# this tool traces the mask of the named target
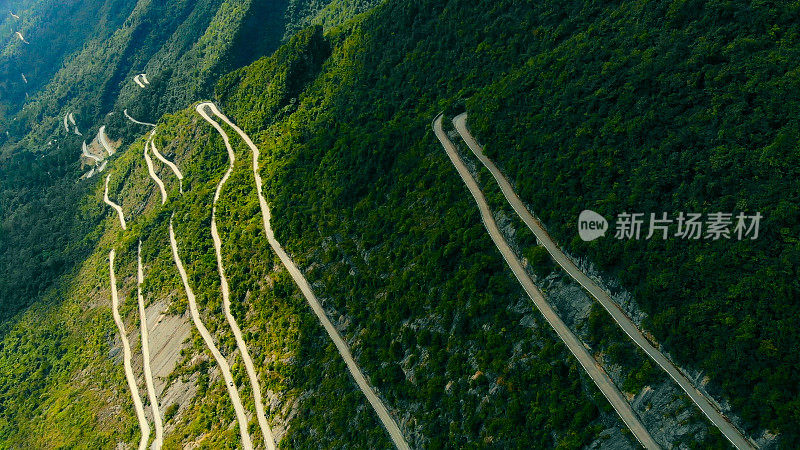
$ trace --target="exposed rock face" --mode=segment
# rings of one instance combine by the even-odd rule
[[[648,380],[649,384],[637,392],[626,392],[624,388],[626,380],[630,373],[628,369],[612,361],[606,353],[609,346],[601,348],[593,348],[592,352],[615,383],[631,401],[632,407],[653,437],[665,448],[688,448],[686,444],[702,440],[708,432],[708,426],[700,413],[677,386],[658,369]],[[551,303],[570,328],[585,341],[592,341],[589,319],[594,302],[583,289],[568,277],[560,274],[553,273],[542,282],[542,287]],[[641,352],[628,350],[625,354],[635,356],[634,365],[643,364],[647,359]]]
[[[184,381],[180,376],[167,385],[170,375],[182,359],[181,350],[185,347],[191,332],[191,322],[186,314],[180,316],[165,314],[169,303],[165,300],[160,300],[151,304],[146,310],[146,318],[148,326],[151,356],[150,364],[152,368],[154,385],[162,414],[170,405],[175,404],[179,405],[177,416],[181,415],[184,405],[188,405],[197,392],[196,376]],[[137,373],[141,373],[141,353],[138,353],[138,364]],[[167,420],[164,427],[168,432],[174,426]],[[137,326],[132,333],[138,341],[139,331]],[[152,411],[149,404],[145,412],[152,418]]]

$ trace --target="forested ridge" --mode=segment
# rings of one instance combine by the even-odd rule
[[[218,77],[277,49],[289,29],[332,11],[342,11],[340,18],[328,22],[331,27],[365,7],[368,2],[356,2],[351,12],[349,3],[293,1],[291,10],[286,2],[274,0],[219,0],[154,2],[111,0],[104,2],[71,0],[63,2],[21,0],[10,5],[21,19],[15,19],[5,10],[0,25],[10,38],[0,54],[0,89],[0,135],[3,163],[0,167],[0,218],[6,231],[0,238],[0,263],[9,276],[0,278],[0,320],[28,305],[63,273],[84,259],[94,242],[83,242],[95,223],[76,213],[81,196],[86,195],[85,184],[74,184],[82,140],[93,137],[101,125],[106,124],[112,137],[130,143],[143,131],[120,114],[126,108],[135,117],[153,120],[166,113],[177,111],[202,97],[210,96]],[[60,122],[67,113],[73,113],[83,137],[64,131]],[[148,71],[151,84],[147,89],[139,89],[133,81],[134,74]],[[21,28],[30,44],[22,44],[10,33]],[[28,84],[22,82],[21,74],[27,73]]]
[[[469,101],[470,123],[490,153],[516,183],[520,193],[562,244],[576,255],[585,255],[622,282],[649,316],[645,325],[679,362],[702,370],[713,380],[712,392],[723,394],[748,424],[778,431],[790,442],[797,442],[798,406],[798,318],[800,314],[800,250],[798,128],[796,110],[798,102],[799,11],[790,5],[757,6],[742,2],[624,3],[583,32],[536,56]],[[622,212],[666,213],[675,218],[680,211],[707,213],[759,212],[764,216],[757,239],[688,240],[677,238],[634,241],[609,238],[584,244],[578,237],[577,218],[581,209],[593,209],[611,218]]]
[[[9,231],[38,220],[30,237],[12,233],[3,238],[3,263],[16,271],[1,281],[8,316],[32,302],[33,306],[4,323],[0,351],[0,439],[10,445],[90,442],[104,448],[135,440],[138,433],[118,363],[108,307],[107,249],[119,248],[119,273],[134,273],[136,240],[142,238],[150,276],[144,288],[153,299],[169,299],[171,313],[184,314],[186,305],[168,248],[167,227],[172,216],[204,316],[225,354],[234,354],[233,338],[225,328],[208,225],[212,193],[227,164],[221,138],[195,114],[192,104],[210,96],[261,148],[261,174],[277,237],[305,274],[363,370],[415,448],[578,448],[612,441],[623,447],[636,445],[620,420],[526,297],[486,233],[475,205],[430,129],[430,120],[443,110],[448,118],[467,110],[472,131],[554,237],[571,254],[590,259],[608,279],[619,281],[647,316],[643,326],[680,365],[708,376],[707,390],[729,405],[751,437],[774,432],[781,448],[797,447],[799,260],[797,109],[798,14],[796,8],[739,2],[623,1],[612,3],[436,0],[368,2],[288,2],[282,20],[269,13],[271,2],[220,2],[186,10],[179,30],[194,29],[195,34],[142,29],[122,37],[162,40],[147,51],[127,42],[130,61],[114,70],[120,81],[146,63],[154,88],[114,87],[64,103],[49,96],[64,86],[54,81],[10,129],[21,134],[37,117],[47,126],[5,142],[3,225]],[[218,208],[235,313],[273,400],[267,417],[281,430],[281,448],[372,448],[389,446],[388,437],[262,233],[247,146],[232,136],[238,161]],[[64,145],[43,159],[30,150],[57,128],[61,112],[78,104],[82,98],[81,116],[99,118],[110,108],[130,107],[132,114],[158,122],[156,142],[186,173],[181,196],[176,180],[162,171],[171,202],[161,208],[141,157],[145,138],[119,114],[101,120],[126,140],[126,150],[112,161],[112,191],[133,218],[125,235],[102,202],[102,184],[77,183],[77,151]],[[577,237],[577,215],[590,208],[610,218],[620,212],[762,212],[761,236],[754,241],[616,240],[611,236],[586,244]],[[173,378],[193,383],[199,391],[188,405],[169,409],[167,448],[194,442],[210,448],[235,448],[238,440],[224,386],[195,331]],[[601,353],[617,351],[625,339],[602,310],[591,310],[587,343]],[[661,445],[724,449],[728,442],[696,411],[683,421],[701,430]],[[640,355],[625,363],[624,393],[634,396],[664,376]],[[524,229],[518,239],[533,272],[543,280],[554,268]],[[478,174],[493,208],[505,208],[487,176]],[[247,378],[237,356],[231,356],[236,383]],[[122,310],[128,321],[136,323],[135,307]],[[236,33],[223,33],[226,21],[236,22]],[[106,412],[121,404],[125,414],[113,417]],[[130,294],[133,281],[123,278],[121,290]],[[286,26],[267,29],[261,19]],[[42,183],[45,197],[34,200]]]

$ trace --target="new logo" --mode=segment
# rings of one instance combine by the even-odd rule
[[[608,229],[608,222],[603,216],[591,210],[585,210],[580,213],[578,220],[578,230],[581,239],[585,241],[592,241],[604,235]]]

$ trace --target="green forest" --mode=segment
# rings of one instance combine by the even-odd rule
[[[800,446],[799,268],[800,252],[798,123],[794,113],[800,101],[800,10],[795,6],[729,1],[645,1],[593,2],[420,0],[416,2],[207,0],[196,3],[172,0],[166,4],[105,1],[101,31],[80,27],[75,40],[41,48],[41,60],[21,62],[34,48],[4,47],[0,77],[0,159],[0,268],[0,447],[109,447],[138,440],[139,431],[122,370],[109,303],[107,251],[116,248],[122,296],[135,299],[136,246],[141,238],[147,269],[146,298],[169,301],[171,314],[186,314],[186,299],[169,250],[168,228],[171,217],[205,322],[230,360],[238,386],[248,379],[223,315],[210,224],[213,191],[228,166],[222,138],[194,112],[197,101],[212,99],[261,149],[261,174],[276,236],[310,282],[364,372],[414,448],[582,448],[614,443],[632,449],[637,443],[607,401],[530,302],[486,232],[474,202],[432,132],[430,122],[442,110],[448,119],[467,111],[469,128],[564,250],[591,262],[619,293],[629,292],[645,316],[642,327],[685,369],[708,376],[707,391],[727,405],[750,437],[779,436],[768,445],[786,449]],[[254,356],[262,386],[278,398],[267,411],[271,422],[283,424],[280,448],[389,448],[392,443],[294,282],[271,249],[262,228],[248,147],[225,125],[238,159],[216,212],[236,316]],[[188,404],[163,405],[169,430],[164,447],[237,448],[240,444],[226,388],[195,329],[172,377],[194,383],[198,392]],[[578,238],[577,217],[586,208],[610,218],[621,212],[760,212],[764,217],[757,240],[617,240],[611,234],[590,243]],[[628,370],[619,389],[632,397],[667,378],[634,348],[601,308],[591,308],[584,333],[592,350]],[[110,191],[132,219],[123,233],[113,211],[102,203],[103,183],[97,178],[77,183],[81,136],[65,136],[59,121],[72,110],[89,137],[104,123],[124,148],[109,162]],[[157,124],[155,142],[186,174],[181,187],[166,167],[158,166],[171,200],[162,207],[141,155],[149,130],[125,120],[122,110]],[[659,443],[665,447],[728,448],[729,443],[690,405],[684,422],[702,431]],[[539,281],[560,274],[523,225],[514,218],[520,252]],[[476,173],[493,209],[514,215],[483,168]],[[25,66],[42,80],[28,101],[15,73]],[[44,2],[28,2],[42,24],[59,24]],[[129,330],[138,327],[135,301],[122,307]],[[146,69],[153,87],[138,91],[130,78]],[[54,29],[27,28],[30,42]],[[252,411],[253,397],[243,393],[244,404]]]
[[[541,52],[469,100],[470,123],[492,156],[516,182],[520,193],[563,245],[576,255],[588,255],[602,270],[618,278],[648,314],[646,326],[679,362],[703,370],[749,425],[779,431],[795,443],[800,419],[800,386],[797,382],[800,303],[800,219],[798,128],[796,115],[800,26],[796,7],[759,7],[733,2],[676,2],[669,5],[643,1],[634,8],[619,9],[546,52]],[[586,244],[577,238],[576,219],[581,209],[592,209],[611,217],[622,211],[667,212],[674,217],[679,212],[760,212],[764,217],[757,240],[688,241],[679,239],[639,241],[601,240]]]

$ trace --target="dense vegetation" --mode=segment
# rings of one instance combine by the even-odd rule
[[[577,448],[609,438],[631,446],[622,424],[549,327],[537,315],[486,234],[473,202],[429,128],[439,111],[470,113],[470,126],[558,240],[572,253],[587,256],[623,283],[650,317],[644,324],[680,362],[710,375],[712,391],[730,402],[754,435],[765,429],[779,432],[787,449],[797,445],[797,357],[798,240],[796,123],[798,22],[793,10],[725,3],[627,1],[608,4],[541,1],[390,0],[347,22],[370,5],[364,1],[289,2],[281,19],[266,12],[282,2],[206,1],[193,8],[177,1],[175,15],[154,5],[139,9],[102,48],[115,64],[74,76],[96,47],[84,47],[21,113],[4,148],[2,262],[7,274],[0,287],[6,318],[38,297],[34,307],[4,324],[0,349],[0,440],[15,447],[32,435],[38,444],[87,442],[105,448],[119,440],[134,442],[138,433],[115,350],[104,259],[112,246],[120,251],[119,273],[133,274],[136,241],[142,237],[148,268],[147,298],[169,298],[177,314],[187,307],[167,248],[166,227],[173,212],[182,252],[207,323],[232,363],[238,384],[247,382],[223,317],[209,228],[211,196],[227,162],[220,137],[189,108],[159,121],[157,142],[186,172],[183,197],[165,169],[171,202],[161,209],[140,157],[143,140],[119,115],[101,119],[107,110],[129,107],[135,116],[154,118],[213,93],[227,114],[250,134],[262,150],[262,175],[278,238],[306,274],[364,370],[414,447]],[[264,238],[246,146],[232,135],[238,162],[218,208],[235,311],[257,363],[261,380],[280,400],[270,420],[288,426],[282,447],[384,447],[388,438],[289,276],[281,269]],[[757,241],[579,241],[575,227],[578,212],[587,207],[611,217],[622,211],[760,212],[766,216]],[[65,138],[44,159],[30,151],[48,140],[65,108],[79,107],[91,130],[102,120],[132,144],[113,161],[113,190],[134,219],[125,235],[99,205],[99,185],[75,185],[77,138]],[[207,447],[232,448],[238,444],[231,408],[213,362],[195,332],[176,376],[197,383],[199,395],[181,409],[170,406],[169,447],[200,439]],[[622,338],[596,308],[588,318],[587,342],[621,360],[635,352],[613,345]],[[661,375],[640,359],[623,365],[631,371],[621,387],[633,395]],[[521,240],[533,272],[543,278],[553,267],[529,235]],[[141,92],[130,85],[130,77],[146,66],[154,87]],[[701,447],[726,445],[713,433],[685,443]],[[285,32],[294,37],[270,56],[233,70],[274,49]],[[67,88],[75,78],[85,87],[103,81],[104,89]],[[132,328],[137,316],[130,302],[123,311]],[[122,404],[125,417],[97,413]],[[103,381],[98,391],[73,379]],[[121,288],[129,298],[135,284],[128,277]]]
[[[646,325],[680,362],[702,370],[752,429],[765,427],[783,434],[785,444],[795,448],[800,442],[800,393],[797,375],[800,364],[798,341],[800,236],[798,124],[795,112],[798,106],[800,35],[797,9],[789,6],[755,7],[745,2],[626,2],[611,8],[584,31],[524,59],[525,64],[469,100],[470,125],[556,238],[575,254],[590,256],[601,268],[618,277],[650,317]],[[581,209],[593,209],[610,218],[621,212],[668,212],[672,218],[679,212],[759,212],[763,215],[758,240],[687,241],[679,238],[632,241],[606,238],[588,244],[578,240],[577,217]]]
[[[276,49],[284,36],[284,31],[319,16],[318,22],[338,10],[338,19],[328,23],[331,27],[365,7],[366,2],[313,2],[314,8],[306,8],[305,0],[292,1],[296,10],[289,10],[286,2],[271,0],[221,0],[150,2],[117,1],[100,5],[96,2],[15,2],[13,6],[21,20],[2,15],[0,31],[23,30],[30,45],[24,45],[11,38],[0,54],[0,104],[0,143],[3,162],[0,166],[0,219],[4,233],[0,234],[0,268],[10,276],[0,277],[0,322],[31,303],[67,269],[76,266],[87,256],[92,244],[83,240],[95,224],[76,214],[81,197],[86,195],[85,184],[75,184],[82,139],[94,137],[100,125],[106,123],[112,138],[131,142],[143,129],[130,123],[120,113],[127,108],[134,117],[149,121],[211,95],[213,86],[220,76]],[[61,121],[68,112],[73,112],[84,137],[64,132]],[[133,75],[147,71],[152,86],[143,91],[132,82]],[[24,86],[20,74],[24,70],[30,83]],[[31,94],[21,110],[25,88]]]
[[[7,111],[8,117],[0,126],[3,135],[10,124],[6,122],[20,110],[26,99],[26,92],[31,95],[43,88],[62,67],[68,64],[71,56],[82,49],[85,42],[100,42],[109,39],[131,13],[137,2],[133,0],[112,0],[100,5],[95,2],[72,0],[57,2],[22,0],[4,4],[0,22],[0,32],[6,42],[0,53],[0,110]],[[19,30],[29,44],[24,44],[14,34]],[[21,18],[17,19],[10,15],[13,10]],[[21,78],[24,73],[27,83]],[[99,15],[103,20],[97,20]]]
[[[427,415],[420,432],[431,438],[431,445],[458,446],[489,435],[500,446],[514,442],[513,431],[545,419],[536,412],[491,418],[483,408],[458,408],[436,386],[480,372],[502,385],[510,378],[511,386],[532,384],[516,378],[534,375],[537,365],[528,363],[527,375],[497,364],[514,354],[515,320],[508,316],[509,299],[521,293],[483,232],[478,216],[437,143],[428,132],[430,119],[462,89],[468,89],[469,72],[484,73],[481,62],[462,58],[474,44],[493,50],[498,72],[514,63],[516,54],[490,32],[453,41],[454,48],[440,48],[438,41],[452,39],[453,17],[443,13],[433,4],[410,7],[389,2],[355,25],[331,36],[334,51],[311,86],[297,96],[291,84],[303,79],[328,50],[307,31],[275,55],[225,77],[215,91],[228,112],[253,135],[258,135],[268,164],[263,170],[277,214],[274,219],[279,237],[300,260],[313,267],[307,274],[328,292],[333,317],[344,313],[357,329],[376,330],[363,341],[362,363],[380,389],[409,408],[426,410],[438,401],[441,408]],[[528,395],[511,387],[500,391],[504,402],[526,406]],[[458,5],[459,20],[472,21],[483,14],[482,5]],[[504,338],[494,341],[482,333],[487,323],[505,323]],[[420,354],[436,361],[419,372],[414,367]],[[542,435],[527,435],[519,441],[549,445]],[[492,26],[507,29],[519,22],[505,22],[505,13]],[[412,372],[414,389],[401,380]],[[403,361],[400,372],[385,361]],[[464,77],[452,73],[456,66],[468,74]],[[442,62],[436,68],[425,64],[430,61]],[[560,402],[552,397],[550,411]],[[451,424],[457,409],[463,414]],[[400,30],[413,29],[412,37]],[[449,426],[448,437],[440,433]]]

